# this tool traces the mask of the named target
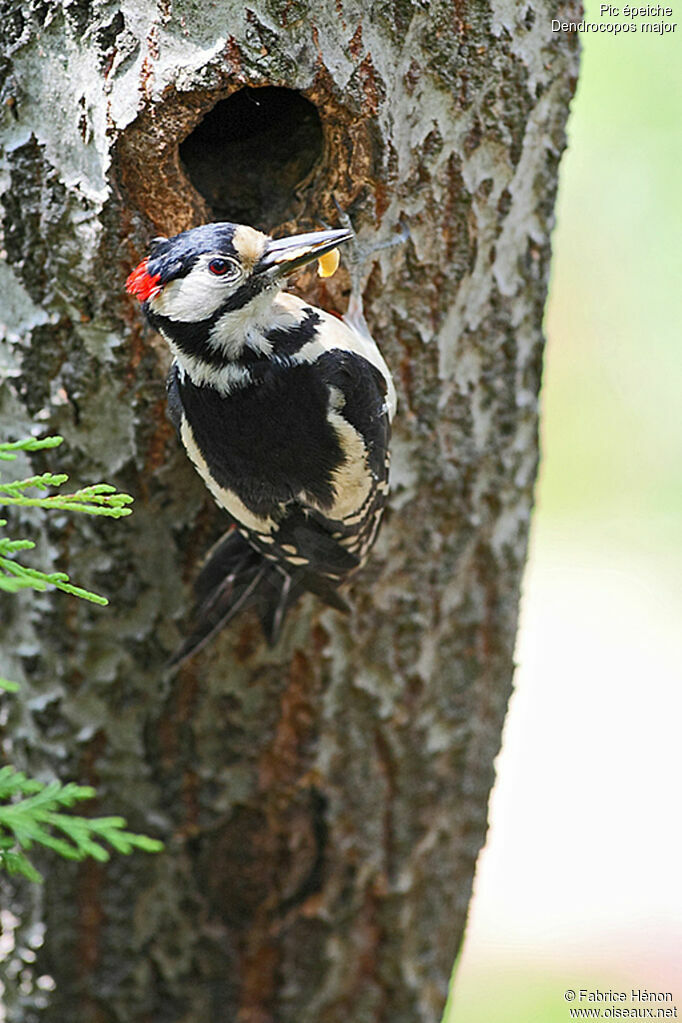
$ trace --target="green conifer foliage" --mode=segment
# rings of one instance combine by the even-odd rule
[[[100,861],[108,860],[110,854],[104,843],[119,853],[128,854],[135,849],[151,852],[160,851],[163,846],[159,841],[126,831],[126,819],[118,817],[87,818],[68,812],[75,804],[93,798],[95,790],[89,786],[53,781],[47,784],[32,778],[8,765],[0,769],[0,868],[11,874],[20,874],[32,881],[41,882],[42,877],[27,855],[36,845],[48,848],[64,858],[78,860],[90,857]],[[46,473],[0,484],[0,506],[30,506],[118,518],[129,515],[133,498],[104,483],[90,485],[74,492],[35,496],[35,492],[63,486],[68,480],[67,475]],[[107,605],[107,598],[70,583],[67,573],[47,573],[27,567],[15,558],[16,553],[35,547],[31,540],[12,539],[0,533],[0,589],[13,593],[26,588],[44,591],[52,587],[97,604]],[[31,452],[55,447],[62,443],[63,437],[54,436],[41,439],[30,438],[14,442],[0,443],[0,461],[13,461],[19,451]],[[15,692],[20,688],[16,682],[0,677],[0,691]],[[0,532],[7,524],[6,519],[0,519]]]

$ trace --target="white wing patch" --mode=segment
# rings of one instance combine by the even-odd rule
[[[336,520],[346,519],[354,514],[364,505],[372,490],[373,478],[368,464],[366,447],[360,435],[355,429],[340,413],[329,410],[328,415],[329,422],[333,425],[346,460],[333,471],[332,475],[335,497],[333,506],[324,510],[324,515]]]
[[[374,488],[374,479],[368,464],[367,451],[362,437],[340,412],[346,402],[341,391],[334,386],[330,386],[329,406],[327,416],[336,433],[345,460],[332,473],[332,482],[334,490],[334,502],[332,506],[322,508],[308,498],[300,497],[301,503],[317,508],[328,518],[334,520],[343,520],[348,525],[363,518],[364,510]]]

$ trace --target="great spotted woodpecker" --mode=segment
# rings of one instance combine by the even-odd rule
[[[228,223],[213,223],[154,241],[150,253],[128,277],[127,290],[141,301],[148,320],[168,343],[174,357],[167,385],[170,416],[187,453],[218,504],[228,512],[234,525],[212,549],[196,581],[196,627],[173,659],[176,664],[197,650],[244,606],[256,605],[268,642],[276,643],[286,613],[302,593],[310,590],[336,609],[349,609],[337,589],[365,560],[376,536],[388,489],[390,422],[395,409],[395,391],[388,367],[368,331],[357,295],[344,321],[281,290],[290,274],[354,237],[351,227],[274,239],[250,227]]]

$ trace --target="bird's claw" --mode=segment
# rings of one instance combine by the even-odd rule
[[[401,219],[399,223],[400,231],[389,238],[362,244],[359,241],[350,216],[341,206],[336,197],[332,197],[336,207],[340,225],[352,232],[352,238],[348,247],[344,249],[350,277],[351,289],[348,307],[344,320],[354,329],[367,337],[371,337],[363,312],[363,266],[377,252],[404,243],[410,236],[409,228]]]

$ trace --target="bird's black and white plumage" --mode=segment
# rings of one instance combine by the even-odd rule
[[[289,273],[353,237],[350,229],[314,232],[276,240],[247,226],[218,223],[201,226],[168,239],[156,239],[150,254],[128,278],[127,290],[139,298],[150,324],[167,340],[174,358],[168,381],[169,412],[185,449],[218,504],[228,512],[235,527],[214,546],[197,580],[196,628],[175,657],[176,663],[197,649],[244,606],[256,605],[269,642],[276,642],[287,609],[308,589],[336,608],[346,609],[337,587],[363,563],[376,535],[388,489],[390,423],[396,404],[391,375],[357,308],[346,322],[281,290]]]

